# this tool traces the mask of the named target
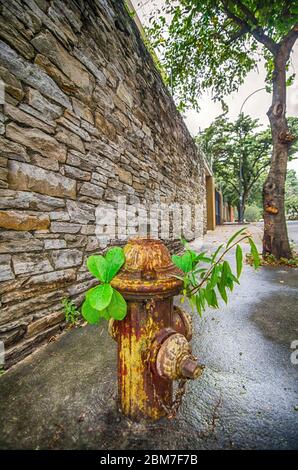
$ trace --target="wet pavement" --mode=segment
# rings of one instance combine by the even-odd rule
[[[55,342],[48,344],[0,377],[0,449],[46,449],[221,449],[298,449],[298,366],[291,363],[291,343],[298,338],[298,269],[262,267],[256,274],[250,266],[245,266],[241,283],[232,294],[228,306],[221,304],[219,310],[206,310],[202,319],[194,315],[195,331],[192,343],[194,352],[206,368],[200,380],[188,383],[188,390],[178,416],[172,420],[164,419],[154,424],[135,424],[122,417],[117,408],[116,395],[116,345],[107,333],[106,325],[76,328],[64,334]],[[235,231],[235,227],[225,227],[219,232],[208,234],[205,243],[207,248],[216,246],[220,238],[225,238]],[[256,225],[253,230],[259,240],[261,229]]]

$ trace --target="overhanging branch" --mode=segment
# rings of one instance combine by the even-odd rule
[[[279,45],[282,47],[282,46],[286,47],[287,50],[290,55],[290,53],[298,37],[298,23],[296,23],[293,27],[283,39],[280,43]]]
[[[257,21],[252,12],[239,1],[235,2],[239,8],[242,7],[243,14],[246,9],[249,13],[249,17],[254,25],[248,24],[250,23],[237,15],[230,9],[228,0],[223,0],[223,7],[224,11],[228,17],[234,20],[240,27],[245,29],[252,34],[252,35],[257,41],[261,43],[274,55],[277,53],[279,46],[273,39],[266,35],[263,29],[259,26]]]

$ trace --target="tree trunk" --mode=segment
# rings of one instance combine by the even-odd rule
[[[239,199],[238,208],[238,223],[241,224],[243,223],[244,217],[243,205],[241,201]]]
[[[246,205],[248,195],[245,190],[242,195],[241,195],[239,199],[238,210],[238,223],[240,224],[244,223],[244,217]]]
[[[272,103],[267,114],[269,118],[272,133],[273,147],[270,170],[263,187],[264,226],[263,249],[263,256],[267,254],[272,254],[278,259],[282,257],[287,258],[291,258],[291,251],[288,238],[285,214],[285,183],[287,170],[288,152],[288,148],[291,141],[291,136],[288,129],[285,115],[286,111],[286,65],[289,57],[289,53],[285,47],[280,46],[275,56],[275,66],[273,76],[273,92]]]

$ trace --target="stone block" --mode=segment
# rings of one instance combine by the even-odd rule
[[[62,311],[60,312],[56,312],[44,317],[37,320],[31,323],[27,326],[27,329],[25,337],[28,338],[33,336],[63,321],[65,317],[65,313]]]
[[[26,151],[25,147],[2,137],[0,137],[0,155],[3,156],[17,160],[24,161],[29,161],[29,158]]]
[[[20,81],[11,73],[4,67],[0,66],[0,76],[1,80],[5,83],[5,92],[8,93],[18,101],[22,100],[23,96],[24,98],[24,93],[22,85]]]
[[[50,211],[56,209],[65,207],[65,201],[62,199],[30,192],[24,191],[4,190],[0,190],[0,208],[3,209],[25,209],[43,211]]]
[[[91,141],[91,139],[89,135],[86,131],[75,124],[68,119],[67,119],[63,116],[57,119],[57,123],[64,127],[68,129],[74,134],[78,136],[83,140],[89,142]]]
[[[59,127],[56,135],[56,139],[60,142],[64,143],[65,144],[70,148],[77,150],[82,153],[85,153],[85,147],[81,138],[77,135],[69,130],[66,129],[62,127]]]
[[[44,156],[50,158],[55,159],[60,162],[65,162],[66,158],[66,150],[65,146],[60,143],[53,137],[48,135],[44,132],[38,129],[32,128],[28,128],[20,127],[13,123],[9,123],[6,128],[6,136],[10,139],[29,148],[38,152]]]
[[[13,279],[15,277],[11,267],[11,256],[7,255],[0,255],[0,282],[1,282]]]
[[[12,259],[13,267],[14,271],[16,275],[23,274],[35,274],[43,272],[48,272],[53,270],[53,268],[47,257],[43,254],[31,253],[22,253],[24,254],[13,255]]]
[[[0,211],[0,227],[6,229],[21,231],[43,230],[48,229],[50,224],[50,218],[46,215],[32,215],[27,213],[16,211]]]
[[[73,166],[66,165],[62,168],[64,169],[64,173],[65,175],[77,180],[90,181],[91,177],[91,173],[89,172],[84,171],[78,168],[73,167]]]
[[[62,92],[53,79],[48,76],[40,67],[25,60],[14,51],[9,45],[2,41],[0,41],[0,57],[1,65],[5,67],[16,77],[20,80],[37,89],[46,96],[49,97],[60,104],[66,107],[71,107],[68,97]]]
[[[43,194],[46,194],[50,196],[67,197],[74,199],[76,196],[76,182],[73,180],[53,172],[51,172],[35,166],[15,161],[10,161],[8,167],[9,171],[8,180],[11,189],[19,190],[32,191]]]
[[[84,90],[85,93],[91,94],[93,90],[95,81],[83,65],[76,58],[69,54],[67,50],[61,45],[49,31],[38,34],[32,41],[32,43],[38,51],[52,61],[75,85]]]
[[[44,157],[38,154],[33,154],[30,159],[30,164],[38,166],[47,170],[58,171],[59,169],[59,162],[56,160]]]
[[[93,197],[100,199],[101,199],[104,193],[104,189],[94,184],[89,183],[85,182],[87,183],[83,183],[80,189],[79,194],[82,195]]]
[[[31,127],[40,129],[46,133],[52,134],[55,132],[55,128],[43,122],[22,110],[7,103],[4,106],[4,111],[6,116],[7,116],[13,120]],[[33,139],[36,139],[36,134]],[[44,141],[44,135],[43,138]]]
[[[117,94],[120,99],[130,108],[134,107],[133,106],[133,92],[126,87],[123,82],[120,82],[117,89]]]
[[[49,240],[44,240],[44,248],[47,250],[53,250],[66,248],[66,241],[62,239],[47,239]]]
[[[75,222],[81,224],[87,224],[91,222],[95,221],[95,210],[94,206],[93,206],[76,201],[67,201],[66,205],[67,207],[68,213],[72,222]]]
[[[24,36],[16,29],[14,25],[7,21],[8,18],[0,17],[0,36],[6,43],[10,44],[13,48],[18,50],[23,56],[29,60],[33,58],[35,54],[34,49],[30,43],[30,42],[26,40]]]
[[[38,239],[29,232],[18,231],[12,230],[0,230],[0,253],[14,253],[42,251],[44,246],[42,241]]]
[[[75,234],[79,232],[81,228],[81,225],[79,224],[75,224],[64,222],[52,222],[51,227],[51,232],[56,233],[64,233]]]
[[[94,120],[93,115],[89,107],[76,98],[72,96],[72,102],[74,111],[77,116],[87,121],[93,125],[94,124]]]
[[[76,279],[76,269],[67,269],[48,273],[32,276],[28,279],[20,278],[23,280],[18,283],[20,284],[15,286],[15,289],[11,289],[7,292],[2,295],[2,300],[3,304],[14,302],[20,302],[30,298],[44,293],[50,291],[54,289],[59,289],[64,286],[68,285]]]
[[[63,211],[54,211],[50,213],[50,219],[53,221],[69,221],[70,219],[69,214],[67,212]]]
[[[28,94],[28,102],[30,106],[31,106],[46,116],[46,119],[53,120],[61,116],[64,110],[59,106],[54,104],[44,97],[38,90],[29,87]]]
[[[133,179],[132,175],[129,171],[125,170],[122,168],[118,167],[117,169],[119,181],[120,181],[126,184],[131,185],[132,185],[133,181]]]
[[[80,250],[76,249],[66,249],[64,250],[52,251],[51,256],[55,269],[63,269],[80,265],[82,262],[83,254]]]
[[[35,63],[39,68],[43,69],[47,76],[51,77],[56,84],[68,95],[73,94],[77,94],[77,88],[73,82],[51,62],[48,58],[41,54],[37,54],[35,58]],[[70,102],[65,108],[71,109]],[[40,91],[47,96],[49,96],[41,90]],[[56,102],[61,103],[59,101],[55,100]]]

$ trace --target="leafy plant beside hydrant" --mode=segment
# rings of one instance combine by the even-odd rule
[[[105,256],[99,255],[90,256],[87,261],[87,266],[90,272],[100,281],[99,285],[88,290],[86,294],[86,299],[82,307],[82,314],[84,318],[88,323],[95,324],[102,318],[109,320],[111,317],[117,320],[121,320],[126,316],[127,310],[127,305],[125,300],[119,292],[111,286],[111,282],[122,266],[125,261],[125,256],[121,247],[115,247],[108,250]]]
[[[76,305],[71,299],[65,298],[62,301],[65,317],[66,322],[70,324],[71,325],[76,325],[79,321],[81,314]]]
[[[240,243],[246,240],[250,243],[250,254],[253,265],[257,270],[260,264],[260,258],[256,247],[251,235],[243,228],[235,233],[228,241],[225,245],[220,245],[214,253],[209,257],[204,253],[197,253],[188,248],[187,244],[184,240],[185,252],[182,256],[172,255],[172,262],[185,273],[184,276],[176,276],[184,282],[183,295],[181,301],[183,302],[187,297],[193,309],[195,308],[201,316],[206,306],[218,308],[218,296],[219,294],[226,304],[228,300],[227,289],[232,291],[235,283],[239,285],[239,279],[242,271],[243,261],[243,252]],[[224,259],[227,253],[236,247],[236,276],[233,272],[229,262]],[[205,263],[203,267],[201,263]]]
[[[185,252],[182,256],[172,255],[172,261],[185,275],[177,277],[183,281],[184,286],[181,301],[184,302],[186,296],[189,300],[191,305],[201,315],[207,306],[218,308],[218,293],[227,304],[228,298],[227,289],[232,291],[235,283],[239,285],[239,279],[242,271],[243,259],[243,254],[240,243],[246,240],[250,243],[250,254],[254,267],[258,268],[260,264],[259,254],[250,234],[241,229],[232,236],[225,245],[220,245],[210,257],[203,253],[197,253],[188,248],[187,244],[184,240]],[[111,282],[125,262],[125,256],[122,248],[116,247],[108,250],[105,256],[99,255],[90,256],[87,261],[87,266],[90,272],[100,281],[99,285],[90,289],[86,294],[86,299],[82,307],[82,314],[87,323],[96,324],[102,318],[120,320],[124,319],[127,313],[127,305],[125,299],[116,289],[111,286]],[[226,254],[236,246],[236,276],[232,271],[230,264],[225,258]]]

